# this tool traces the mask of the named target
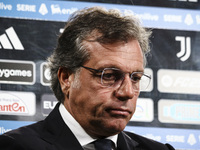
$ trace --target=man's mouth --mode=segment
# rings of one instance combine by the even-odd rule
[[[127,109],[119,108],[109,108],[111,109],[107,109],[107,112],[112,116],[124,117],[128,117],[131,113],[132,112]]]

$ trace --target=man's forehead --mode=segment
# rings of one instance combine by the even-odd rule
[[[106,51],[106,50],[110,51],[117,50],[117,47],[120,47],[128,45],[130,42],[135,41],[135,45],[136,44],[140,47],[138,40],[134,39],[131,39],[127,41],[117,41],[109,43],[110,42],[100,42],[96,39],[99,37],[92,37],[88,38],[88,40],[84,40],[82,43],[85,48],[89,51],[91,52],[95,51],[93,52],[98,52],[98,50],[102,50],[101,49]],[[100,49],[93,49],[94,47],[98,47]],[[120,51],[122,52],[126,51],[124,50]],[[133,46],[133,50],[134,52],[134,48]],[[130,52],[131,54],[131,51]]]
[[[143,68],[143,55],[137,41],[135,40],[135,41],[129,42],[131,43],[120,42],[109,44],[103,44],[96,42],[85,42],[85,44],[90,54],[90,59],[87,61],[91,61],[96,63],[97,65],[96,67],[98,68],[99,66],[103,68],[104,67],[116,67],[121,69],[122,68],[126,66],[130,66],[128,70],[132,71],[132,69],[137,69],[142,70]],[[132,66],[138,67],[139,68],[130,67]]]

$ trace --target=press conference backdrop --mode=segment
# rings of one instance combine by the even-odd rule
[[[136,112],[125,129],[125,130],[137,133],[146,137],[165,143],[170,143],[177,149],[188,149],[195,150],[200,149],[200,4],[199,0],[120,0],[111,0],[107,1],[101,0],[96,0],[96,2],[82,1],[64,1],[20,0],[16,1],[10,0],[0,0],[0,134],[24,125],[27,125],[45,118],[54,107],[57,101],[49,87],[50,82],[49,70],[46,65],[46,59],[51,53],[56,46],[56,41],[58,36],[63,30],[66,21],[70,14],[79,9],[92,6],[102,6],[106,8],[113,8],[118,9],[125,14],[134,14],[140,18],[143,25],[147,28],[151,28],[153,32],[151,39],[151,54],[148,58],[148,64],[145,71],[152,76],[152,81],[147,91],[141,93],[137,103]]]

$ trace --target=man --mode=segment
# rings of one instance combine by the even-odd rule
[[[173,150],[174,148],[168,144],[162,144],[145,138],[135,134],[123,131],[135,111],[137,99],[141,90],[146,90],[151,77],[143,73],[146,62],[146,55],[149,51],[149,37],[151,32],[144,29],[139,23],[137,19],[130,16],[122,16],[119,12],[112,10],[107,11],[102,8],[95,7],[82,10],[75,13],[68,21],[63,32],[59,38],[57,47],[52,55],[48,58],[52,79],[52,89],[59,102],[54,109],[46,119],[35,124],[17,129],[0,136],[0,150],[81,150],[104,149],[103,147],[114,150]]]

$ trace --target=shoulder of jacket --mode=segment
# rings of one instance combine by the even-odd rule
[[[123,133],[125,136],[130,138],[131,139],[132,139],[138,143],[139,143],[139,146],[148,148],[149,150],[149,148],[163,150],[175,150],[171,145],[167,143],[168,144],[164,144],[160,142],[153,140],[137,134],[131,132],[125,131],[123,131]]]

